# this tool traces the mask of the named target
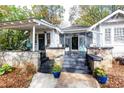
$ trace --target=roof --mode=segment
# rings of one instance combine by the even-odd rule
[[[89,30],[91,30],[97,26],[105,21],[115,15],[119,13],[122,14],[124,14],[124,11],[120,10],[118,10],[109,15],[104,18],[95,24],[90,27]]]
[[[50,23],[42,19],[41,20],[35,19],[34,18],[32,19],[18,20],[14,21],[10,21],[0,22],[0,29],[15,29],[28,30],[32,30],[32,28],[35,24],[36,28],[37,29],[55,29],[59,32],[61,33],[61,30],[57,27]]]
[[[64,28],[60,29],[64,32],[77,31],[84,31],[88,30],[89,26],[85,26],[77,25],[71,25],[71,26]]]

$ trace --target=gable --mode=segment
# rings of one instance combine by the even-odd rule
[[[95,24],[90,27],[89,30],[93,30],[94,29],[102,23],[109,22],[115,22],[124,21],[124,11],[120,10],[118,10],[114,12],[101,20]]]
[[[123,22],[124,20],[124,15],[123,15],[119,13],[115,15],[103,22],[104,23],[119,22]]]

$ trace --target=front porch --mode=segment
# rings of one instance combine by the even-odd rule
[[[26,32],[24,31],[28,31],[29,35],[29,40],[31,41],[27,42],[31,44],[30,49],[30,51],[40,51],[44,50],[48,47],[59,47],[60,45],[59,38],[59,34],[62,32],[57,27],[51,24],[46,21],[41,19],[42,20],[32,19],[28,19],[24,20],[20,20],[14,21],[4,22],[0,23],[0,29],[7,29],[20,30]]]
[[[10,50],[2,51],[0,52],[1,58],[0,56],[1,62],[7,63],[11,65],[16,65],[20,67],[24,65],[27,62],[34,64],[36,67],[36,71],[38,71],[40,65],[43,58],[46,58],[46,49],[51,48],[55,48],[60,46],[59,35],[62,32],[57,27],[41,19],[42,20],[32,19],[27,19],[25,20],[19,20],[15,21],[5,22],[0,23],[0,29],[7,29],[18,30],[26,32],[28,32],[28,36],[29,36],[28,40],[25,40],[26,46],[27,48],[28,46],[28,50]]]
[[[77,52],[77,50],[80,51],[80,49],[84,44],[85,47],[89,47],[92,42],[92,37],[93,39],[92,34],[92,32],[84,31],[85,32],[75,33],[65,33],[62,38],[63,38],[63,43],[62,41],[63,47],[70,47],[68,48],[72,51],[76,50]]]

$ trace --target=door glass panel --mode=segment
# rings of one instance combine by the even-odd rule
[[[72,49],[78,49],[78,37],[72,37]]]
[[[44,37],[45,39],[44,34],[39,34],[38,38],[39,36],[39,50],[44,50],[45,48],[45,42]]]
[[[65,41],[65,47],[67,47],[71,48],[71,38],[68,37],[68,39],[66,36]]]
[[[82,49],[82,48],[85,44],[85,38],[86,37],[83,36],[79,37],[79,50]]]

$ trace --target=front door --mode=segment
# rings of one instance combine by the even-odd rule
[[[39,34],[38,36],[39,46],[39,50],[45,50],[45,35],[43,34]]]
[[[74,36],[76,37],[72,37],[72,49],[77,50],[78,50],[78,36]]]
[[[85,40],[85,36],[79,36],[79,50],[80,50],[84,47],[82,46],[86,46],[85,43],[86,43]]]

